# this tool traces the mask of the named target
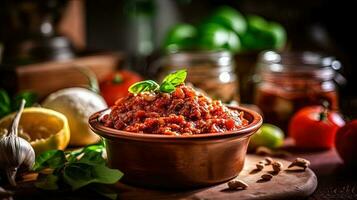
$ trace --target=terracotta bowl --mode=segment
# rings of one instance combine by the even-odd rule
[[[131,133],[110,128],[103,126],[99,119],[103,115],[110,112],[110,109],[98,112],[92,115],[89,120],[90,128],[96,133],[104,138],[106,145],[109,166],[121,170],[124,174],[122,181],[125,183],[147,187],[166,188],[178,188],[185,189],[209,186],[224,182],[237,176],[243,167],[250,136],[254,134],[262,124],[262,117],[255,112],[245,108],[229,107],[244,112],[244,117],[249,121],[249,125],[235,131],[223,133],[215,133],[186,136],[174,136],[147,134]]]

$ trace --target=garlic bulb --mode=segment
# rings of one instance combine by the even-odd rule
[[[11,185],[16,186],[15,178],[17,171],[19,167],[23,167],[26,169],[30,169],[33,165],[35,161],[35,153],[30,143],[23,139],[18,136],[18,129],[20,118],[24,108],[25,104],[25,100],[22,100],[20,109],[14,118],[12,122],[11,126],[8,131],[7,129],[0,140],[0,169],[5,172],[9,182]]]

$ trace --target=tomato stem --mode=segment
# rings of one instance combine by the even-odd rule
[[[321,113],[320,111],[319,117],[319,121],[325,121],[327,118],[328,110],[329,102],[325,101],[323,101],[322,106],[323,104],[323,109]]]
[[[117,73],[117,75],[116,73],[112,81],[114,84],[119,84],[123,82],[123,79],[121,75]]]

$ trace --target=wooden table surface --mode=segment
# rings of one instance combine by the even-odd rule
[[[310,200],[357,200],[357,169],[349,168],[343,165],[342,161],[339,157],[335,149],[331,149],[333,150],[326,151],[303,153],[296,152],[287,160],[291,160],[295,157],[303,157],[311,161],[311,168],[317,176],[318,180],[318,185],[317,189],[312,196],[307,199]],[[357,154],[356,157],[357,160]]]
[[[299,152],[293,152],[292,155],[285,159],[293,161],[297,157],[302,157],[307,159],[311,161],[311,165],[310,167],[315,173],[318,179],[318,186],[315,192],[307,200],[348,200],[357,199],[357,169],[349,169],[344,166],[341,160],[338,156],[335,150],[333,150],[314,152],[305,153]],[[101,199],[101,197],[94,194],[89,193],[85,192],[85,198],[80,194],[56,193],[49,193],[41,191],[41,194],[37,194],[29,196],[33,191],[25,192],[20,196],[13,199],[59,199],[63,200],[70,199]],[[30,190],[32,189],[26,188]]]

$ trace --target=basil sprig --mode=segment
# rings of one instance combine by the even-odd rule
[[[184,69],[177,71],[166,76],[163,80],[160,87],[160,91],[163,92],[170,93],[174,91],[175,91],[176,86],[177,86],[184,82],[187,76],[187,71]]]
[[[146,80],[144,81],[138,82],[130,86],[128,90],[130,93],[137,94],[143,92],[150,91],[154,91],[158,90],[160,86],[154,81],[152,80]]]
[[[172,73],[166,76],[163,80],[161,84],[162,85],[157,84],[155,81],[151,80],[147,80],[135,83],[136,84],[131,85],[129,89],[128,90],[130,93],[137,94],[139,93],[149,91],[147,92],[155,91],[159,90],[160,92],[169,93],[175,91],[176,87],[185,81],[185,80],[187,76],[187,70],[183,69]]]
[[[116,199],[116,193],[107,188],[100,186],[105,186],[105,184],[115,184],[124,174],[118,170],[107,168],[105,160],[102,156],[105,148],[103,143],[99,143],[101,144],[91,145],[79,150],[70,152],[66,152],[59,150],[50,150],[43,153],[36,157],[36,161],[32,170],[36,172],[42,172],[47,169],[52,169],[52,173],[41,174],[35,184],[36,187],[46,190],[57,190],[64,184],[69,185],[74,191],[83,187],[88,189],[110,198]]]

